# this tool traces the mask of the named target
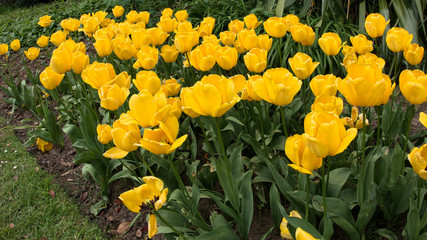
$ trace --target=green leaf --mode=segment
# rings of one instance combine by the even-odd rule
[[[110,183],[116,180],[126,178],[130,179],[134,179],[133,173],[130,171],[126,169],[125,169],[123,170],[122,170],[116,173],[110,178],[108,182]]]
[[[388,229],[379,229],[374,232],[381,236],[387,239],[388,240],[398,240],[397,235],[396,237],[395,233]]]
[[[252,187],[251,185],[252,171],[247,171],[244,175],[240,184],[240,192],[242,196],[241,199],[241,212],[240,214],[241,218],[239,226],[239,231],[244,239],[248,236],[253,217],[253,212],[254,208],[253,197]]]
[[[90,212],[96,216],[100,213],[99,212],[107,207],[108,201],[107,201],[103,199],[101,200],[95,204],[90,207]]]
[[[291,226],[292,226],[296,229],[299,227],[313,236],[314,238],[323,239],[322,235],[318,232],[316,228],[307,221],[306,220],[295,217],[292,217],[285,215],[285,218]]]
[[[184,233],[190,233],[195,231],[191,229],[190,228],[186,219],[183,215],[171,209],[166,208],[162,208],[157,211],[157,213],[162,217],[173,227],[178,231]],[[158,233],[173,233],[174,231],[167,226],[161,219],[157,218],[158,228]]]
[[[228,227],[224,226],[216,228],[212,231],[205,233],[195,239],[200,240],[237,240],[241,239],[236,235],[237,234]]]
[[[329,184],[327,190],[327,195],[333,197],[338,197],[339,193],[344,185],[347,181],[348,178],[351,174],[351,170],[348,168],[339,168],[333,170],[328,174],[329,180]]]
[[[91,163],[93,160],[97,160],[99,159],[98,156],[91,151],[85,151],[80,153],[74,158],[73,162],[77,164],[87,163]]]
[[[277,188],[275,184],[273,184],[270,189],[270,194],[269,192],[270,198],[270,206],[272,217],[276,227],[279,227],[282,219],[282,214],[281,216],[279,205],[281,205],[281,203],[279,193]]]

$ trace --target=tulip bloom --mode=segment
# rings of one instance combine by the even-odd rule
[[[246,28],[251,29],[256,29],[262,22],[257,19],[256,15],[252,13],[253,14],[250,14],[244,17],[244,22],[246,26]]]
[[[238,58],[238,53],[236,49],[232,47],[224,46],[226,47],[220,47],[216,48],[215,57],[216,55],[216,61],[221,68],[225,70],[229,70],[236,66]]]
[[[112,84],[114,85],[105,85],[101,86],[98,90],[99,97],[101,101],[100,104],[102,108],[113,111],[118,109],[124,103],[126,99],[129,94],[129,89],[120,86],[116,84]]]
[[[148,34],[151,38],[151,39],[150,43],[154,46],[162,45],[165,41],[168,38],[169,34],[165,32],[160,28],[149,28],[151,29],[147,29],[148,33]]]
[[[352,128],[360,129],[363,128],[363,113],[359,114],[358,109],[358,107],[354,106],[353,105],[351,112],[351,118],[347,117],[341,119],[344,125],[349,127]],[[365,116],[365,125],[369,125],[369,121]]]
[[[405,70],[400,73],[399,80],[400,84],[399,86],[402,93],[409,103],[413,104],[418,105],[423,103],[427,101],[427,75],[420,70],[415,70],[413,71],[409,70]]]
[[[175,14],[176,19],[180,22],[182,22],[188,19],[188,14],[186,10],[179,10],[181,11],[177,11]]]
[[[161,49],[161,53],[160,54],[165,62],[167,63],[171,63],[175,62],[178,56],[179,52],[177,49],[175,45],[169,46],[171,45],[163,45]]]
[[[50,38],[44,35],[43,35],[39,38],[38,38],[37,42],[36,42],[38,46],[42,48],[48,45],[49,39]]]
[[[384,16],[378,13],[371,13],[366,17],[365,22],[365,28],[368,34],[371,38],[375,38],[380,37],[382,36],[385,30],[386,26],[390,21],[390,20],[386,22]]]
[[[333,96],[327,95],[317,96],[310,109],[314,112],[321,112],[321,111],[329,113],[334,114],[338,116],[342,113],[343,109],[343,101],[341,98]]]
[[[97,138],[99,142],[103,144],[107,144],[113,140],[111,133],[112,128],[110,125],[106,124],[98,124],[97,127]]]
[[[122,6],[116,5],[112,10],[114,17],[116,17],[117,18],[122,16],[124,12],[124,8]]]
[[[45,15],[39,18],[38,26],[39,24],[42,27],[48,27],[51,23],[54,20],[51,20],[51,16]]]
[[[302,229],[303,228],[298,227],[296,230],[295,235],[296,240],[320,240],[315,238],[312,235]]]
[[[134,45],[138,50],[143,46],[148,46],[151,42],[151,38],[149,34],[147,29],[135,29],[131,31],[131,35],[132,41]]]
[[[133,67],[137,69],[141,67],[142,67],[146,70],[150,70],[150,69],[154,68],[158,61],[159,52],[158,52],[157,48],[148,46],[145,46],[141,47],[137,54],[137,60],[134,64]]]
[[[427,114],[423,113],[425,112],[420,112],[419,120],[427,129]]]
[[[381,58],[374,54],[370,53],[365,53],[367,54],[359,55],[359,57],[357,59],[358,62],[364,64],[376,64],[382,69],[384,68],[385,64],[385,60]]]
[[[292,240],[292,237],[287,226],[288,222],[286,219],[286,218],[283,217],[280,226],[281,237],[287,239]],[[296,217],[302,219],[302,218],[299,213],[295,210],[294,210],[290,212],[289,216],[292,217]]]
[[[231,21],[228,25],[228,29],[232,32],[236,34],[237,34],[242,30],[243,30],[245,23],[243,21],[239,20],[235,20]]]
[[[131,114],[134,120],[133,123],[137,124],[145,128],[156,126],[167,117],[171,114],[171,110],[172,106],[167,102],[167,96],[165,92],[159,91],[153,96],[148,89],[142,89],[139,94],[131,96],[129,103],[130,114]],[[142,108],[145,111],[141,111]]]
[[[353,62],[348,68],[348,73],[345,79],[337,79],[337,83],[338,89],[344,96],[349,103],[354,106],[365,107],[371,107],[386,104],[395,87],[395,83],[392,84],[390,79],[386,74],[382,74],[382,70],[378,64],[372,63],[365,64],[357,62]]]
[[[37,138],[36,144],[39,150],[43,152],[47,152],[51,150],[53,146],[53,144],[45,141],[39,138]]]
[[[286,25],[286,30],[287,32],[291,32],[292,26],[293,26],[299,23],[299,19],[296,15],[290,14],[289,14],[284,17],[283,16],[283,20]]]
[[[323,95],[326,95],[335,96],[337,91],[337,87],[336,83],[337,77],[332,74],[329,74],[325,75],[318,75],[313,78],[310,82],[310,87],[315,97]]]
[[[208,71],[214,66],[216,62],[215,58],[216,48],[210,45],[206,44],[203,44],[198,46],[193,50],[189,56],[191,66],[200,71]]]
[[[403,28],[393,27],[387,32],[386,41],[388,48],[393,52],[398,52],[403,51],[411,44],[413,37],[413,35],[411,34]]]
[[[54,33],[50,36],[50,42],[51,42],[57,47],[63,42],[66,40],[67,34],[60,30]]]
[[[125,60],[129,60],[130,59],[136,55],[137,51],[130,38],[119,35],[123,37],[117,37],[114,39],[112,41],[114,47],[114,51],[116,55],[119,59]]]
[[[6,54],[8,51],[8,45],[6,44],[0,44],[0,56]]]
[[[167,33],[171,33],[172,32],[177,28],[178,24],[177,20],[174,18],[165,18],[161,20],[157,23],[157,26],[165,32]]]
[[[293,40],[300,43],[304,46],[311,46],[314,42],[315,38],[315,34],[313,30],[310,26],[304,24],[298,23],[296,24],[294,24],[291,29],[291,33]]]
[[[163,81],[163,85],[160,87],[165,90],[168,97],[178,95],[181,89],[181,84],[179,84],[175,78],[170,78],[172,79],[165,80]]]
[[[32,47],[30,48],[26,51],[24,51],[25,56],[30,60],[34,60],[35,59],[39,56],[40,50],[39,48]]]
[[[99,29],[101,21],[96,17],[88,17],[85,21],[81,21],[83,25],[83,29],[80,31],[83,31],[88,37],[92,37],[93,34]]]
[[[297,77],[302,80],[308,78],[314,71],[319,64],[319,62],[313,62],[311,57],[308,55],[300,52],[296,53],[293,57],[288,59],[290,65],[292,70]]]
[[[125,71],[124,71],[119,74],[112,80],[111,81],[106,83],[106,84],[111,85],[116,84],[121,87],[127,88],[128,89],[130,88],[131,80],[131,76]]]
[[[13,51],[17,51],[19,50],[21,46],[20,47],[20,43],[19,39],[17,39],[13,40],[10,44],[10,46]]]
[[[287,69],[283,68],[274,68],[266,71],[263,76],[261,80],[253,82],[253,87],[257,95],[264,100],[268,102],[273,104],[282,106],[287,105],[291,102],[296,94],[300,90],[302,83],[302,81],[292,75]]]
[[[77,19],[69,18],[71,19],[66,19],[62,20],[60,24],[63,29],[67,31],[74,32],[78,30],[80,26],[80,21]]]
[[[64,74],[60,74],[56,72],[49,66],[42,72],[40,74],[39,78],[42,84],[46,89],[51,90],[55,89],[61,82],[64,76]]]
[[[222,44],[228,46],[233,44],[236,38],[236,34],[234,32],[228,31],[222,31],[224,32],[220,32],[220,39]]]
[[[53,51],[52,56],[50,62],[50,66],[58,73],[62,74],[71,70],[72,68],[72,62],[73,58],[72,53],[69,49],[64,47],[65,48],[58,48]]]
[[[254,83],[258,81],[262,81],[263,77],[258,75],[254,75],[249,77],[248,81],[246,81],[245,86],[242,91],[241,99],[243,100],[254,101],[260,101],[262,100],[257,94],[254,87]]]
[[[268,52],[263,49],[255,48],[254,48],[247,52],[244,57],[244,61],[245,65],[250,72],[261,73],[266,68],[267,64],[267,56]]]
[[[202,37],[207,36],[212,34],[213,29],[215,25],[215,19],[211,17],[205,17],[201,23],[198,29],[200,37]]]
[[[242,47],[244,51],[248,51],[252,49],[257,47],[258,43],[258,37],[253,29],[249,30],[250,29],[245,29],[243,30],[242,30],[238,33],[237,38],[241,47]]]
[[[93,89],[98,89],[105,84],[113,80],[116,76],[115,71],[112,65],[108,63],[99,63],[95,61],[84,69],[81,74],[83,81],[90,85]]]
[[[350,37],[350,40],[352,44],[354,51],[359,54],[365,54],[371,52],[373,49],[373,42],[369,40],[368,40],[366,36],[362,34],[358,34],[360,35]]]
[[[271,48],[273,40],[274,39],[270,38],[268,34],[263,34],[258,36],[258,43],[257,47],[266,50],[268,52]]]
[[[279,38],[283,37],[286,33],[287,26],[286,25],[283,18],[275,17],[269,17],[263,24],[264,28],[268,35],[269,35],[272,37]]]
[[[108,37],[104,36],[105,37],[101,37],[97,38],[95,43],[93,44],[97,52],[98,56],[103,57],[110,56],[113,50],[113,45],[111,41]]]
[[[419,148],[415,147],[414,147],[410,153],[409,152],[408,158],[412,167],[413,167],[414,172],[419,175],[422,179],[427,180],[427,169],[426,171],[427,165],[427,144],[425,144]]]
[[[182,110],[188,115],[194,118],[200,115],[216,117],[221,117],[240,100],[234,89],[234,84],[232,80],[212,73],[211,75],[205,76],[192,87],[188,88],[183,88],[181,91]]]
[[[311,174],[312,176],[312,171],[316,170],[322,166],[322,158],[318,157],[308,148],[306,146],[301,135],[296,134],[296,135],[287,138],[285,145],[285,150],[286,156],[290,159],[293,164],[287,164],[291,167],[300,172],[304,174]]]
[[[353,128],[346,130],[341,120],[336,115],[325,112],[312,112],[307,114],[304,120],[304,128],[305,132],[302,136],[307,147],[314,152],[317,157],[325,158],[327,156],[333,156],[344,151],[357,134],[357,129]]]
[[[181,53],[185,53],[191,51],[194,46],[198,44],[199,40],[199,35],[197,31],[190,31],[188,32],[177,32],[174,39],[175,45],[179,52]]]
[[[85,69],[88,64],[89,66],[89,56],[82,52],[78,51],[77,51],[72,54],[72,67],[73,71],[77,74],[81,74],[81,72]]]
[[[410,44],[407,48],[406,47],[403,54],[407,62],[412,65],[416,65],[420,63],[422,61],[424,53],[424,48],[415,43],[414,44]]]
[[[334,56],[338,54],[340,50],[343,45],[341,45],[342,42],[338,34],[330,32],[322,34],[321,38],[318,39],[318,43],[324,53],[329,56]]]
[[[136,75],[136,79],[132,81],[134,84],[140,92],[144,89],[148,89],[151,93],[154,96],[160,88],[161,84],[161,81],[157,75],[154,71],[141,71]]]

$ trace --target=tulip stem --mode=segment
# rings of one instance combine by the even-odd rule
[[[278,44],[279,52],[279,59],[280,67],[283,67],[282,62],[282,38],[279,38],[279,46]]]
[[[189,194],[178,172],[177,171],[173,161],[172,156],[171,154],[168,154],[168,157],[169,163],[171,167],[179,186],[186,196],[187,196],[189,200],[190,198]]]
[[[137,156],[139,160],[143,162],[144,166],[145,165],[152,176],[156,176],[155,175],[146,161],[144,160],[139,151],[135,151]]]
[[[325,233],[326,225],[327,210],[326,201],[326,191],[325,174],[325,164],[323,163],[321,168],[322,174],[321,172],[322,189],[323,207],[324,217],[323,219],[324,231]]]
[[[282,124],[284,129],[285,137],[288,138],[288,134],[286,125],[285,121],[284,110],[284,106],[280,106],[281,117],[282,119]]]
[[[305,174],[306,176],[306,205],[305,220],[308,221],[309,215],[309,202],[310,198],[309,193],[309,174]]]
[[[420,200],[421,196],[420,193],[422,184],[422,180],[419,176],[418,178],[417,197],[417,207],[419,211],[421,207]],[[427,212],[427,209],[426,210]]]
[[[365,165],[365,139],[366,129],[365,125],[366,117],[366,111],[365,107],[362,107],[363,118],[362,133],[362,163],[359,181],[358,185],[359,184],[361,184],[361,200],[359,203],[360,205],[363,201],[364,203],[365,193],[365,187],[364,189],[365,183],[364,181],[365,175],[364,169]]]
[[[165,224],[173,231],[181,237],[181,238],[186,239],[187,239],[183,234],[176,229],[170,224],[156,211],[152,211],[153,214],[158,218]]]
[[[257,106],[260,118],[259,116],[259,120],[260,127],[261,129],[260,134],[262,141],[264,149],[266,154],[266,158],[269,159],[269,155],[265,140],[265,134],[263,124],[264,123],[262,111],[261,104],[261,102],[257,102]]]
[[[403,148],[404,156],[404,158],[402,162],[402,167],[401,172],[403,173],[405,166],[406,153],[406,149],[408,144],[408,140],[410,128],[411,127],[412,119],[414,115],[415,111],[415,105],[411,104],[411,105],[407,111],[409,111],[409,118],[406,120],[408,121],[405,129],[405,136]]]
[[[328,56],[326,57],[330,68],[330,73],[333,74],[334,74],[333,69],[333,62],[331,60],[331,56]]]
[[[381,145],[382,136],[381,135],[381,124],[382,112],[380,108],[380,106],[375,106],[375,110],[377,115],[377,145]]]

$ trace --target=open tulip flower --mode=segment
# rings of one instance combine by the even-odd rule
[[[199,33],[196,31],[188,31],[182,32],[180,31],[175,34],[174,42],[175,40],[175,45],[179,52],[182,53],[186,53],[192,50],[193,47],[199,43]]]
[[[291,34],[294,41],[297,42],[301,43],[304,46],[311,46],[314,42],[315,38],[315,34],[313,30],[310,26],[301,23],[297,23],[293,25],[291,29]]]
[[[72,54],[72,67],[73,71],[77,74],[81,74],[81,72],[85,69],[88,64],[89,66],[89,56],[82,52],[78,51],[77,51]]]
[[[318,39],[318,43],[324,53],[329,56],[334,56],[338,54],[341,48],[345,43],[341,44],[342,43],[341,39],[338,34],[330,32],[322,34],[321,38]]]
[[[136,75],[136,79],[133,80],[133,83],[137,88],[140,92],[144,89],[148,89],[151,93],[154,96],[160,88],[161,84],[161,80],[160,79],[154,71],[141,71]]]
[[[30,48],[26,51],[24,51],[25,56],[30,60],[34,60],[35,59],[39,56],[40,50],[39,48],[32,47]]]
[[[409,152],[408,158],[413,169],[415,173],[419,175],[422,179],[427,180],[427,144],[425,144],[419,148],[415,147],[414,147],[410,153]]]
[[[411,44],[413,37],[413,35],[403,28],[393,27],[387,33],[386,38],[386,42],[389,49],[393,52],[399,52],[403,51]]]
[[[260,73],[265,70],[265,69],[267,65],[267,57],[268,53],[266,50],[258,48],[254,48],[247,52],[244,57],[244,61],[245,65],[250,72],[259,73]]]
[[[148,46],[145,46],[141,47],[137,54],[137,60],[133,65],[133,67],[137,69],[141,67],[145,69],[145,70],[149,70],[155,67],[158,61],[159,52],[157,48]]]
[[[244,51],[248,51],[258,46],[258,37],[253,29],[242,29],[237,35],[237,39],[241,47]]]
[[[114,47],[114,51],[116,55],[119,59],[125,60],[129,60],[130,59],[136,55],[137,51],[134,45],[133,44],[131,39],[122,35],[120,35],[113,39],[112,42]]]
[[[148,33],[151,38],[151,39],[150,43],[154,46],[162,45],[168,37],[170,35],[164,31],[160,28],[149,28],[148,31]]]
[[[194,118],[200,115],[216,117],[220,117],[236,104],[240,99],[234,89],[234,82],[230,79],[212,73],[211,75],[205,76],[192,87],[182,89],[180,97],[181,97],[182,109],[186,114]]]
[[[319,112],[321,111],[330,113],[335,115],[338,116],[342,113],[343,109],[343,101],[341,98],[333,96],[327,95],[323,95],[321,96],[317,96],[314,102],[311,107],[312,112],[313,111]]]
[[[358,109],[358,107],[354,106],[352,108],[351,115],[351,119],[350,117],[346,117],[341,119],[344,125],[349,127],[352,128],[360,129],[363,128],[363,113],[359,114]],[[365,125],[369,125],[369,121],[365,116]]]
[[[209,44],[203,44],[198,46],[193,50],[189,56],[191,66],[200,71],[208,71],[215,65],[216,61],[215,55],[216,49],[215,47]]]
[[[131,31],[131,35],[132,41],[137,50],[138,50],[143,46],[147,46],[151,43],[151,39],[148,33],[148,30],[146,29],[136,28],[138,29],[132,29]]]
[[[225,70],[229,70],[236,66],[238,58],[238,54],[237,49],[232,47],[224,46],[225,47],[220,47],[216,48],[216,61],[221,68]]]
[[[265,72],[262,78],[258,81],[253,82],[253,87],[257,95],[264,100],[270,103],[281,106],[289,104],[293,99],[296,94],[300,89],[302,84],[302,81],[292,75],[287,69],[283,68],[273,68],[275,69],[270,69]]]
[[[399,79],[399,84],[400,90],[409,103],[413,104],[418,105],[423,103],[427,101],[427,75],[423,71],[419,70],[415,70],[413,71],[409,70],[405,70],[400,73]]]
[[[275,17],[271,17],[267,19],[263,24],[265,30],[268,34],[269,35],[276,38],[280,38],[284,36],[285,36],[287,30],[287,26],[283,18]]]
[[[161,88],[164,88],[166,91],[168,97],[178,95],[181,89],[181,84],[179,84],[175,78],[170,78],[172,79],[163,80],[163,85],[161,85]]]
[[[420,64],[422,60],[424,55],[424,48],[415,43],[412,43],[414,44],[410,44],[407,48],[406,47],[403,54],[405,59],[409,64],[414,65]]]
[[[100,104],[104,109],[107,109],[113,111],[118,109],[124,103],[126,99],[129,94],[129,89],[128,89],[124,87],[120,87],[118,84],[108,85],[107,84],[102,86],[98,90],[99,97],[101,101]]]
[[[42,27],[48,27],[51,23],[52,22],[54,21],[52,19],[51,21],[51,16],[45,15],[39,18],[38,26],[39,24]]]
[[[40,74],[39,78],[42,84],[46,89],[51,90],[55,89],[61,82],[64,77],[64,74],[60,74],[55,71],[49,66],[42,72]]]
[[[100,27],[100,23],[103,22],[98,19],[100,18],[94,17],[89,17],[80,23],[84,24],[83,25],[83,29],[79,29],[79,31],[83,31],[88,37],[92,37],[92,36]]]
[[[350,37],[350,40],[352,44],[354,51],[359,54],[365,54],[371,52],[373,49],[373,43],[370,39],[369,41],[366,36],[362,34],[358,34],[360,35]]]
[[[292,237],[287,226],[288,222],[286,219],[286,218],[283,217],[280,226],[280,230],[281,234],[280,234],[282,238],[292,240]],[[290,217],[294,217],[302,219],[301,215],[296,210],[292,210],[289,215]]]
[[[304,174],[312,174],[312,171],[316,170],[322,166],[322,158],[316,156],[314,152],[313,152],[308,148],[306,146],[301,135],[296,134],[296,135],[287,138],[285,145],[285,152],[288,158],[291,160],[292,164],[287,165],[291,167],[300,172]]]
[[[366,17],[365,22],[365,28],[368,34],[371,38],[374,38],[381,37],[384,33],[386,26],[390,21],[390,20],[386,22],[385,17],[378,13],[371,13]]]
[[[296,53],[293,57],[288,59],[290,65],[292,70],[297,77],[302,80],[308,78],[314,71],[319,64],[319,62],[313,62],[311,57],[308,55],[300,52]]]
[[[102,85],[106,84],[113,80],[116,76],[115,71],[112,65],[108,63],[98,63],[96,61],[89,65],[83,70],[81,75],[84,82],[85,82],[95,89],[99,89]]]
[[[337,91],[337,87],[336,83],[337,77],[332,74],[329,74],[325,75],[318,75],[313,78],[310,82],[310,87],[315,97],[323,95],[326,95],[335,96]]]
[[[245,23],[243,21],[239,20],[236,19],[236,20],[231,21],[228,25],[228,29],[232,32],[236,34],[238,34],[242,29],[243,31],[244,27]]]
[[[307,114],[304,120],[304,130],[306,132],[302,135],[304,142],[309,149],[315,153],[317,157],[325,158],[327,156],[333,156],[344,151],[351,142],[357,136],[357,129],[353,128],[346,130],[342,122],[338,116],[325,112],[312,112]]]
[[[224,32],[220,32],[220,39],[222,44],[225,45],[229,46],[233,44],[235,40],[237,35],[234,32],[230,31],[222,31]]]
[[[376,55],[372,53],[365,53],[367,54],[360,55],[358,56],[357,61],[362,64],[370,64],[374,63],[378,65],[381,69],[383,69],[385,65],[385,61],[383,58],[379,57]]]

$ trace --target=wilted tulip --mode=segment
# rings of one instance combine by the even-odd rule
[[[298,23],[296,24],[294,24],[291,29],[291,33],[293,40],[300,43],[304,46],[311,46],[314,42],[315,38],[315,34],[313,30],[310,26],[304,24]]]
[[[161,49],[161,53],[160,54],[165,62],[167,63],[171,63],[175,62],[177,58],[179,53],[175,45],[170,46],[168,45],[163,45]]]
[[[50,67],[45,68],[45,70],[41,72],[39,78],[42,84],[46,89],[51,90],[55,89],[61,82],[64,76],[64,74],[60,74],[56,72],[49,66]]]
[[[122,87],[118,86],[117,84],[109,85],[105,85],[101,86],[98,90],[98,94],[101,101],[100,104],[102,108],[107,109],[113,111],[118,109],[124,103],[126,99],[129,94],[129,89]]]
[[[263,24],[265,30],[268,34],[269,35],[276,38],[280,38],[284,36],[286,34],[287,28],[286,24],[283,18],[275,17],[271,17],[267,19]]]
[[[368,34],[371,38],[375,38],[380,37],[382,36],[385,30],[386,26],[389,22],[390,20],[386,22],[384,17],[381,14],[377,13],[371,13],[366,17],[365,22],[365,28]]]
[[[13,51],[17,51],[19,50],[21,46],[20,47],[20,43],[19,39],[17,39],[13,40],[10,44],[10,46]]]
[[[330,56],[334,56],[338,54],[340,50],[343,45],[340,44],[342,43],[341,39],[338,34],[330,32],[322,34],[321,38],[318,39],[318,43],[321,48],[326,55]]]
[[[300,172],[304,174],[311,174],[312,176],[312,171],[316,170],[322,166],[322,158],[316,156],[310,149],[306,147],[301,135],[296,134],[296,135],[288,137],[285,144],[285,150],[286,156],[290,159],[293,164],[287,164],[291,167]]]
[[[358,107],[354,106],[353,106],[351,110],[351,117],[345,117],[341,119],[344,125],[349,127],[352,128],[361,129],[363,128],[363,113],[359,114]],[[365,115],[365,123],[364,125],[369,125],[369,120],[368,120]]]
[[[110,125],[106,124],[98,124],[97,127],[97,138],[99,142],[103,144],[107,144],[113,140],[111,133],[112,128]]]
[[[37,138],[36,143],[37,146],[39,150],[43,152],[47,152],[51,150],[53,146],[53,144],[45,141],[39,138]]]
[[[45,15],[39,18],[38,26],[39,24],[42,27],[48,27],[51,23],[54,20],[51,20],[51,16]]]
[[[133,67],[137,69],[140,67],[144,68],[145,70],[149,70],[153,68],[154,68],[158,61],[159,52],[158,52],[157,48],[148,46],[142,46],[138,52],[137,55],[137,60],[134,64]]]
[[[37,42],[36,42],[38,46],[42,48],[48,45],[49,39],[49,37],[43,35],[39,38],[38,38]]]
[[[426,171],[427,165],[427,144],[425,144],[419,148],[415,147],[412,149],[408,156],[410,163],[413,168],[414,172],[419,175],[422,179],[427,180],[427,169]]]
[[[6,54],[8,51],[8,45],[6,44],[0,44],[0,56]]]
[[[222,31],[224,32],[220,32],[220,39],[222,43],[223,44],[228,46],[233,44],[236,38],[236,34],[234,32],[228,31]]]
[[[180,22],[186,21],[188,18],[188,14],[186,10],[179,10],[181,11],[177,11],[175,14],[176,19]]]
[[[115,71],[112,65],[108,63],[99,63],[95,61],[84,69],[81,74],[83,81],[90,85],[92,88],[97,89],[111,81],[116,77]]]
[[[264,73],[262,78],[258,81],[253,82],[253,87],[257,95],[264,100],[270,103],[281,106],[290,104],[296,94],[300,90],[302,83],[302,81],[292,75],[287,69],[283,68],[272,68],[274,69],[269,69]]]
[[[25,56],[30,60],[34,60],[35,59],[39,56],[40,50],[39,48],[32,47],[30,48],[26,51],[24,51]]]
[[[154,46],[162,45],[165,41],[169,35],[160,28],[151,28],[147,30],[149,35],[150,35],[151,39],[150,43]]]
[[[73,58],[72,53],[69,49],[64,47],[65,48],[58,48],[53,51],[52,56],[50,61],[50,65],[55,72],[62,74],[72,69],[72,60]]]
[[[283,20],[286,25],[286,30],[287,32],[291,32],[292,26],[297,24],[299,23],[299,19],[296,15],[290,14],[289,14],[284,17],[283,16]]]
[[[215,57],[216,55],[216,61],[221,68],[225,70],[229,70],[236,66],[238,58],[238,53],[236,49],[232,47],[224,46],[226,47],[220,47],[216,48]]]
[[[322,96],[317,96],[314,102],[311,107],[312,112],[319,112],[321,111],[329,113],[334,114],[338,116],[342,113],[343,109],[343,101],[341,98],[333,96],[327,95],[320,95]]]
[[[427,75],[423,71],[419,70],[415,70],[413,71],[409,70],[405,70],[400,73],[399,79],[399,84],[400,90],[409,103],[413,104],[418,105],[423,103],[427,101]]]
[[[323,95],[326,95],[335,96],[337,91],[337,87],[336,83],[337,77],[332,74],[329,74],[325,75],[318,75],[313,78],[310,82],[310,87],[315,97]]]
[[[407,48],[406,47],[403,54],[407,62],[412,65],[416,65],[420,63],[422,61],[424,53],[424,48],[415,43],[414,44],[410,44]]]
[[[97,53],[99,57],[105,57],[111,55],[111,54],[113,50],[113,45],[111,41],[107,36],[102,36],[104,37],[99,37],[97,38],[95,43],[93,44]]]
[[[210,45],[205,45],[203,44],[198,46],[193,50],[189,56],[190,60],[190,64],[195,68],[200,71],[208,71],[215,65],[216,61],[215,55],[216,49],[216,48]]]
[[[261,73],[266,68],[267,64],[267,56],[268,52],[262,49],[256,48],[254,48],[247,52],[244,57],[244,61],[245,65],[250,72]]]
[[[134,82],[133,83],[137,88],[140,92],[144,89],[148,89],[151,93],[154,96],[160,88],[161,84],[161,81],[157,75],[154,71],[141,71],[136,75],[136,79],[132,81]]]
[[[270,35],[264,34],[258,36],[258,43],[257,47],[266,50],[268,52],[271,48],[273,40],[273,39],[268,36]]]
[[[413,35],[411,34],[403,28],[393,27],[387,32],[386,41],[388,48],[393,52],[398,52],[403,51],[411,44],[413,37]]]
[[[51,42],[56,46],[58,47],[60,44],[66,40],[67,34],[60,30],[54,33],[50,36],[50,42]]]
[[[288,59],[290,65],[292,70],[296,76],[300,79],[305,79],[309,77],[314,71],[319,64],[319,62],[313,62],[311,57],[308,55],[300,52],[296,53],[293,57]]]
[[[244,17],[244,22],[246,26],[246,28],[251,29],[256,29],[262,22],[257,19],[256,15],[252,13],[253,14],[250,14]]]
[[[117,18],[122,16],[124,12],[124,8],[122,6],[116,5],[112,10],[114,17],[116,17]]]

